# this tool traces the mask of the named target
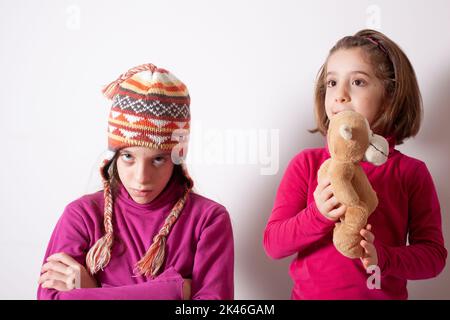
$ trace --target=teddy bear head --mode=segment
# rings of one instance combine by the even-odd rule
[[[364,116],[356,112],[350,110],[341,112],[331,117],[330,120],[327,135],[328,148],[332,158],[344,162],[358,162],[363,160],[366,152],[370,145],[370,137],[372,133],[368,123]]]

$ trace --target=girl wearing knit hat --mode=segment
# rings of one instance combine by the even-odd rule
[[[190,121],[190,98],[186,86],[168,71],[150,64],[145,64],[131,69],[103,89],[104,94],[113,101],[108,123],[108,155],[102,163],[100,171],[103,182],[103,190],[93,194],[83,196],[66,207],[54,230],[47,249],[39,281],[38,299],[233,299],[233,280],[234,260],[233,237],[229,214],[223,206],[192,192],[193,183],[183,162],[186,156]]]

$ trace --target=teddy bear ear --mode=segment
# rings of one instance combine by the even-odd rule
[[[351,127],[345,124],[344,124],[339,127],[339,132],[342,137],[346,140],[350,140],[352,137],[352,131]]]

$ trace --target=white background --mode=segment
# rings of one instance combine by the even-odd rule
[[[378,28],[399,44],[406,52],[415,68],[422,91],[426,116],[420,134],[399,148],[402,152],[425,161],[434,179],[441,202],[444,236],[449,246],[449,160],[450,42],[450,2],[446,0],[382,1],[248,1],[238,0],[216,1],[83,1],[79,0],[15,1],[0,0],[0,134],[1,140],[0,173],[0,299],[35,299],[41,263],[51,232],[65,205],[82,195],[100,189],[97,165],[102,152],[106,149],[106,123],[110,104],[100,93],[101,87],[132,66],[150,62],[168,69],[188,85],[192,99],[193,135],[198,134],[189,147],[191,154],[201,154],[189,166],[199,192],[225,205],[231,214],[235,239],[235,298],[240,299],[289,299],[292,286],[287,267],[293,256],[276,262],[266,257],[262,245],[263,230],[271,211],[276,190],[288,161],[303,148],[323,146],[323,137],[306,132],[314,126],[312,98],[315,76],[332,45],[340,38],[366,27]],[[227,129],[249,133],[263,133],[278,129],[279,144],[272,154],[273,165],[278,158],[279,170],[272,175],[261,175],[263,164],[249,161],[221,164],[221,154],[214,149]],[[450,273],[448,267],[435,279],[409,282],[410,299],[450,298]],[[237,147],[226,147],[227,155],[242,155]]]

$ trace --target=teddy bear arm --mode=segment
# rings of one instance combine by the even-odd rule
[[[359,197],[352,183],[353,176],[354,172],[352,167],[346,165],[333,168],[334,169],[330,175],[330,177],[333,193],[339,202],[347,206],[353,206],[359,204]]]
[[[345,224],[355,231],[357,233],[366,226],[368,217],[369,217],[369,214],[366,207],[364,206],[356,206],[354,207],[349,207],[346,212],[345,215]]]
[[[331,160],[332,159],[328,159],[324,162],[323,162],[319,169],[318,174],[318,181],[320,181],[324,179],[328,174],[328,170]]]
[[[369,214],[375,210],[378,205],[378,199],[376,193],[373,189],[367,177],[360,166],[355,172],[354,184],[356,190],[359,190],[359,196],[361,200],[367,207]]]

